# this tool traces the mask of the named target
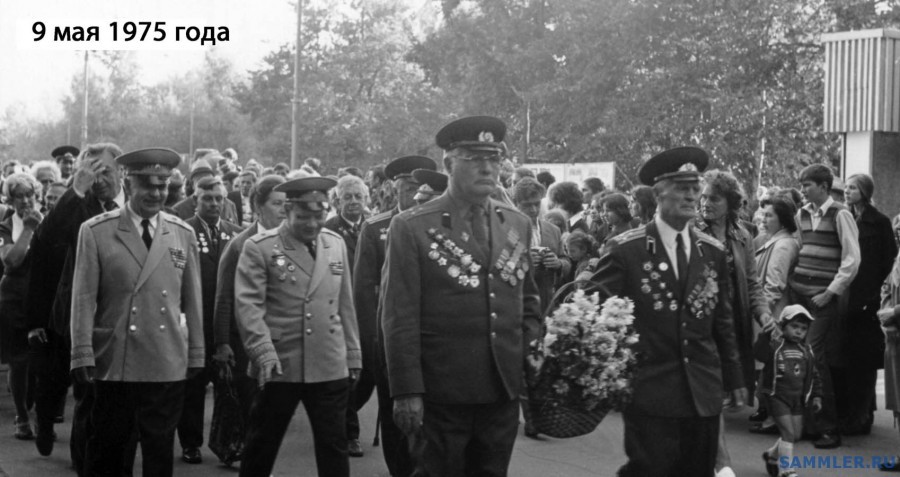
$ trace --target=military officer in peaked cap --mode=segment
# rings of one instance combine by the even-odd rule
[[[434,170],[438,167],[433,160],[424,156],[404,156],[391,161],[385,168],[385,175],[393,184],[397,192],[398,202],[395,208],[369,218],[361,229],[357,247],[353,276],[354,284],[353,288],[362,345],[364,367],[372,367],[375,376],[382,438],[382,451],[390,474],[396,477],[409,475],[414,470],[407,440],[394,423],[392,413],[393,403],[390,397],[389,387],[383,354],[383,341],[378,320],[379,292],[381,285],[381,273],[384,262],[387,231],[391,220],[395,215],[416,205],[414,198],[420,183],[412,176],[415,170]]]
[[[492,117],[468,117],[451,122],[436,134],[436,144],[444,150],[444,166],[450,175],[447,193],[425,204],[403,212],[391,220],[383,278],[382,321],[395,423],[406,433],[421,441],[421,470],[432,476],[506,476],[518,427],[518,398],[522,391],[525,354],[529,342],[538,337],[540,309],[529,250],[532,233],[529,219],[513,208],[490,198],[498,182],[505,130],[504,122]]]
[[[181,158],[169,149],[153,148],[135,151],[118,157],[115,162],[126,170],[125,187],[130,198],[126,207],[104,213],[85,222],[79,233],[73,282],[71,329],[71,369],[77,382],[94,382],[95,398],[91,416],[94,431],[87,443],[85,476],[121,475],[124,447],[136,426],[142,449],[144,475],[171,476],[173,471],[173,438],[183,402],[185,380],[204,367],[204,344],[201,309],[201,292],[196,240],[192,228],[178,218],[161,211],[166,198],[169,175]]]
[[[725,250],[717,240],[689,226],[695,216],[700,193],[699,173],[706,168],[709,158],[704,150],[694,147],[680,147],[658,154],[645,163],[639,172],[640,182],[653,187],[658,203],[658,214],[653,222],[611,239],[592,279],[605,294],[627,297],[635,301],[634,324],[640,336],[638,350],[645,358],[632,384],[634,388],[633,401],[624,413],[624,445],[629,461],[618,471],[620,476],[658,477],[669,476],[713,476],[721,410],[726,392],[733,406],[741,407],[747,398],[737,351],[729,292],[730,282]]]
[[[413,198],[419,206],[443,194],[447,188],[449,177],[445,174],[437,171],[426,169],[418,169],[412,172],[414,179],[421,184]]]
[[[60,169],[62,180],[67,181],[72,174],[74,169],[75,159],[80,154],[80,150],[76,147],[69,145],[64,145],[56,148],[51,152],[51,156],[55,161]]]
[[[277,228],[255,235],[246,241],[238,262],[235,283],[236,322],[251,364],[250,375],[258,380],[260,387],[250,413],[246,442],[240,473],[241,477],[270,475],[284,434],[298,404],[303,400],[312,428],[319,476],[338,477],[350,475],[345,420],[350,382],[357,379],[362,365],[357,323],[352,297],[348,254],[343,240],[338,234],[323,228],[329,208],[327,191],[336,185],[336,180],[320,177],[307,177],[289,181],[274,187],[286,195],[286,220]]]

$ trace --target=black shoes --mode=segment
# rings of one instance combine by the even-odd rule
[[[202,463],[202,456],[199,448],[183,448],[182,460],[189,464],[198,464]]]
[[[768,417],[768,413],[765,407],[760,406],[754,413],[749,416],[748,420],[751,422],[761,422],[765,421]]]
[[[349,456],[354,457],[363,457],[364,453],[361,447],[360,441],[357,439],[348,439],[348,452]]]
[[[777,427],[774,423],[767,426],[762,423],[756,423],[749,428],[749,432],[756,434],[776,435],[780,433]]]
[[[841,446],[841,439],[840,435],[834,433],[830,433],[826,432],[821,435],[814,443],[814,447],[820,449],[830,449],[837,448]]]
[[[36,447],[40,455],[44,456],[48,456],[52,454],[54,443],[57,438],[56,433],[51,429],[43,429],[39,425],[35,438]]]

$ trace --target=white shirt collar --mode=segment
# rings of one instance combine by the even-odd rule
[[[810,211],[814,213],[819,213],[824,215],[824,214],[828,209],[830,207],[835,203],[833,199],[830,195],[826,200],[821,206],[817,207],[811,202],[809,203]]]
[[[570,226],[572,226],[579,220],[583,217],[584,211],[580,211],[570,217],[568,222]]]
[[[686,248],[690,241],[689,227],[686,225],[682,231],[677,231],[667,223],[657,214],[654,218],[656,224],[662,240],[664,244],[674,247],[676,243],[676,235],[681,234]]]
[[[143,229],[141,223],[143,221],[143,217],[142,217],[134,211],[130,203],[128,203],[127,208],[133,222],[138,233],[142,233]],[[157,227],[159,219],[159,212],[153,216],[149,218],[150,224],[150,229],[151,233],[154,233]]]

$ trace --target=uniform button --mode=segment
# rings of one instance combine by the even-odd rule
[[[306,318],[312,318],[312,317],[311,313],[306,313]]]
[[[494,299],[496,297],[494,292],[490,292],[492,293],[489,293],[489,297],[490,299]]]
[[[496,332],[491,332],[491,336],[492,338],[496,338]]]
[[[498,317],[496,313],[492,312],[491,315],[490,315],[492,319],[497,319],[497,317]]]
[[[310,335],[311,333],[312,335],[313,330],[311,329],[307,329],[306,332],[306,334]]]
[[[137,312],[137,308],[135,307],[133,307],[131,311],[132,314],[136,314]]]
[[[688,345],[688,341],[686,338],[683,342],[686,347]]]
[[[310,303],[311,301],[311,299],[309,298],[305,298],[305,303]]]
[[[168,292],[165,290],[164,290],[161,292],[164,297],[168,296]]]
[[[682,327],[687,327],[687,322],[682,322]]]
[[[689,361],[690,361],[688,357],[684,357],[683,361],[684,361],[685,364],[689,363]]]
[[[492,273],[489,273],[488,276],[489,279],[493,280],[494,277]]]
[[[165,307],[161,307],[160,312],[161,314],[165,314],[167,312],[167,308]]]
[[[138,330],[137,329],[136,325],[132,325],[129,327],[130,331],[134,332]]]
[[[165,330],[166,328],[166,326],[164,325],[160,325],[160,330]]]

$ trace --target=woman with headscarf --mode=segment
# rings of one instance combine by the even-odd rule
[[[836,330],[842,338],[840,362],[845,365],[834,368],[834,386],[840,434],[849,435],[869,434],[874,417],[877,370],[883,367],[884,339],[876,314],[879,307],[881,286],[891,271],[892,259],[898,253],[890,219],[875,208],[873,200],[874,180],[867,174],[857,174],[848,178],[845,184],[845,202],[851,210],[857,223],[861,256],[858,272],[850,286],[847,295],[847,310],[842,327]]]
[[[758,327],[772,319],[759,282],[751,235],[741,224],[739,213],[743,205],[743,195],[740,184],[731,173],[712,169],[704,174],[704,183],[700,198],[700,219],[696,224],[699,229],[720,241],[725,247],[731,282],[733,319],[736,339],[743,369],[744,381],[750,395],[754,395],[755,385],[755,361],[752,353],[754,320]],[[724,440],[724,418],[720,427],[719,448],[716,465],[717,476],[734,476],[730,466],[730,458]]]
[[[0,281],[0,361],[9,365],[8,382],[16,410],[14,437],[24,440],[34,438],[28,414],[29,377],[28,360],[28,322],[24,306],[30,263],[28,252],[33,233],[43,218],[36,208],[42,189],[42,184],[29,173],[15,173],[6,178],[2,190],[3,194],[12,205],[0,225],[0,259],[3,265],[3,275]]]

